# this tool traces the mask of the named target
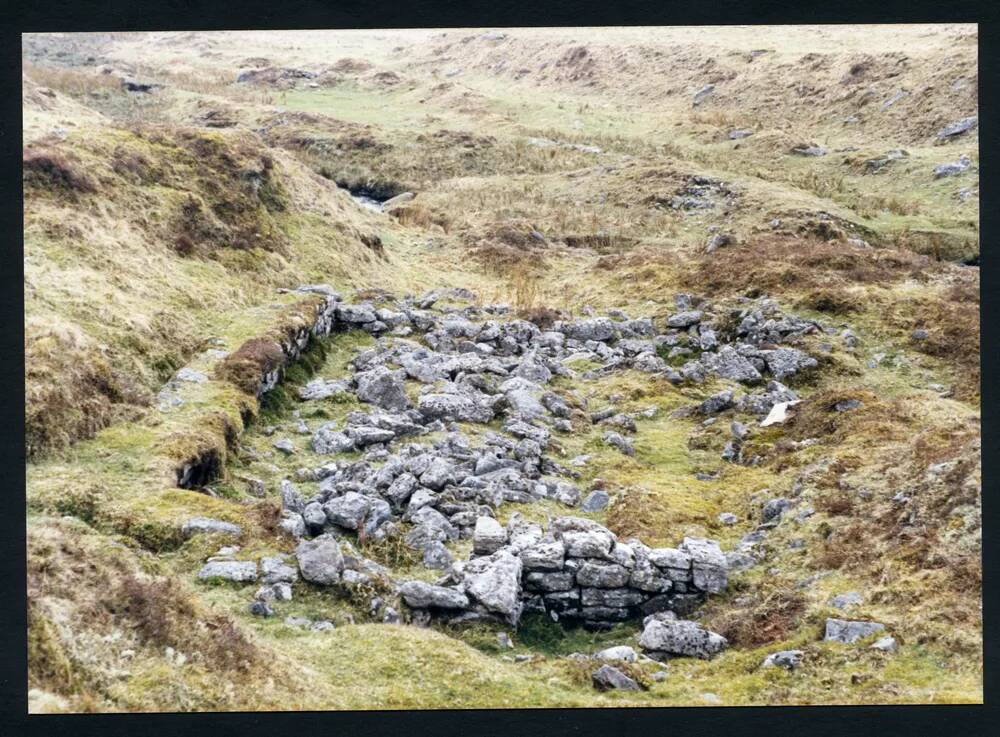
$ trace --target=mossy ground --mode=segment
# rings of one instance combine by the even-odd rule
[[[29,38],[24,92],[26,156],[39,156],[25,187],[26,408],[29,422],[28,533],[35,599],[30,635],[32,711],[399,708],[980,702],[982,695],[980,532],[978,270],[946,263],[978,254],[978,134],[936,145],[933,132],[975,109],[975,33],[962,26],[867,29],[605,29],[599,41],[576,29],[518,29],[496,44],[471,31],[350,33],[144,35],[105,39]],[[195,584],[194,572],[223,539],[181,539],[178,525],[196,515],[242,524],[241,557],[289,551],[271,527],[279,482],[306,463],[308,436],[295,434],[294,409],[310,427],[344,418],[356,401],[296,402],[293,385],[313,375],[338,378],[368,337],[342,334],[262,406],[215,373],[209,346],[233,352],[247,340],[279,332],[302,298],[276,289],[327,282],[349,296],[374,288],[402,294],[458,285],[522,311],[592,307],[660,317],[672,312],[674,292],[704,293],[720,304],[768,293],[784,308],[854,332],[861,344],[850,352],[834,334],[809,343],[823,367],[796,387],[808,401],[788,424],[750,437],[759,465],[737,466],[719,460],[730,418],[708,427],[670,414],[727,387],[724,381],[685,389],[630,371],[596,379],[558,379],[552,386],[574,406],[604,407],[615,394],[623,411],[659,410],[638,423],[633,459],[608,449],[582,416],[552,450],[558,461],[589,453],[578,484],[584,493],[600,481],[613,503],[593,518],[654,545],[675,545],[683,535],[708,535],[728,548],[751,529],[766,499],[794,495],[816,513],[770,534],[765,565],[742,574],[698,616],[731,638],[732,647],[711,662],[674,660],[664,681],[634,673],[650,689],[637,695],[595,693],[586,668],[562,656],[634,641],[634,624],[596,635],[529,618],[503,651],[491,626],[419,628],[370,624],[358,603],[305,588],[270,621],[253,618],[245,608],[254,588]],[[884,621],[901,644],[895,655],[819,642],[831,597],[851,589],[866,595],[851,617]],[[234,84],[236,69],[250,55],[308,68],[331,61],[331,53],[371,62],[311,88],[278,89]],[[108,597],[143,610],[144,587],[114,594],[129,575],[175,580],[167,629],[136,627],[135,611],[103,606]],[[172,487],[176,462],[208,448],[221,453],[227,470],[210,495]],[[81,64],[87,55],[134,68],[168,86],[140,102]],[[418,192],[410,210],[391,216],[356,207],[332,182]],[[718,177],[732,194],[706,210],[673,210],[668,202],[693,176]],[[161,383],[186,364],[211,378],[179,389],[183,406],[159,413],[153,398]],[[257,654],[243,671],[194,654],[246,635]],[[795,673],[757,667],[769,652],[805,649],[805,664]],[[288,615],[335,620],[333,632],[303,632],[282,624]],[[934,180],[932,168],[967,153],[974,167],[959,177]],[[878,174],[864,174],[864,161],[898,147],[909,153]],[[706,256],[702,251],[713,227],[734,233],[737,243]],[[542,522],[563,509],[541,504],[500,508]],[[816,159],[788,155],[792,144],[821,143],[830,153]],[[848,396],[864,400],[853,413],[830,413],[825,401]],[[711,80],[717,97],[693,109],[690,95]],[[286,458],[271,447],[277,438],[290,437],[301,452]],[[914,514],[890,501],[901,490],[921,500]],[[249,496],[245,476],[266,480],[266,499]],[[196,625],[217,615],[233,622],[206,634]],[[400,574],[433,579],[418,562],[405,561]],[[73,46],[61,68],[42,49]],[[200,38],[217,42],[212,55],[187,47]],[[232,120],[229,127],[208,128],[209,113]],[[732,528],[716,522],[721,510],[740,517]],[[755,133],[736,143],[727,132],[741,126]],[[912,93],[883,111],[898,86]],[[871,251],[846,243],[848,235],[871,241]]]

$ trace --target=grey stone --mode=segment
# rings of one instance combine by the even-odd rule
[[[510,624],[516,626],[521,614],[521,581],[522,565],[520,559],[505,549],[501,549],[492,555],[473,559],[466,564],[464,572],[464,583],[467,594],[478,601],[491,611],[504,616]]]
[[[399,591],[405,603],[412,607],[420,609],[428,608],[453,609],[466,609],[470,604],[468,596],[457,589],[434,585],[420,581],[408,581],[401,585]]]
[[[323,509],[330,522],[338,526],[348,529],[357,530],[362,524],[371,506],[371,499],[352,490],[342,496],[333,499],[323,505]]]
[[[936,137],[941,140],[953,138],[965,133],[970,130],[974,129],[978,124],[978,120],[977,116],[969,116],[947,126],[937,133]]]
[[[686,537],[678,549],[692,558],[692,579],[695,587],[710,593],[718,593],[724,590],[727,584],[727,577],[728,571],[725,557],[718,545],[715,541],[698,538]]]
[[[425,486],[436,491],[442,490],[447,484],[455,482],[454,464],[447,459],[440,457],[435,457],[420,477],[420,482]]]
[[[644,650],[658,653],[707,659],[724,649],[728,643],[724,637],[703,628],[695,622],[684,620],[663,620],[651,619],[645,625],[639,640],[640,647]]]
[[[934,178],[938,179],[946,177],[955,176],[964,172],[969,169],[971,165],[971,161],[968,157],[963,155],[957,161],[938,165],[934,170]]]
[[[712,95],[715,89],[715,84],[707,84],[695,92],[693,99],[693,106],[699,106]]]
[[[249,606],[250,615],[268,618],[275,616],[275,613],[272,607],[265,601],[255,600]]]
[[[856,592],[848,592],[848,593],[837,595],[831,601],[829,605],[837,609],[843,610],[863,603],[863,599],[861,595]]]
[[[716,374],[721,378],[744,383],[754,383],[761,380],[761,375],[758,369],[748,360],[737,352],[736,348],[726,345],[716,353],[706,353],[702,354],[700,361],[706,368]]]
[[[201,568],[197,575],[198,580],[221,579],[240,583],[253,582],[257,580],[257,564],[252,561],[210,561]]]
[[[579,585],[583,586],[603,588],[615,588],[625,586],[628,582],[630,575],[629,569],[615,563],[599,561],[586,560],[576,572],[576,580]]]
[[[478,400],[475,396],[468,394],[444,393],[422,395],[418,401],[418,406],[421,413],[427,420],[436,420],[483,423],[489,422],[494,417],[494,412],[491,406]]]
[[[768,501],[764,506],[761,514],[762,522],[766,523],[781,519],[785,511],[791,506],[791,502],[787,499],[783,498],[777,498]]]
[[[626,608],[636,606],[642,603],[647,598],[642,592],[627,588],[581,588],[581,605],[586,607],[591,606],[599,606],[615,608]]]
[[[874,649],[886,652],[892,653],[896,652],[898,646],[895,638],[888,636],[884,636],[875,641],[870,647],[870,649]]]
[[[382,367],[356,374],[357,388],[357,396],[361,401],[373,404],[387,410],[400,411],[407,409],[411,406],[404,390],[403,381],[399,374]]]
[[[347,382],[343,381],[330,380],[319,378],[308,382],[305,386],[300,388],[298,393],[301,400],[307,401],[324,399],[335,395],[347,393],[349,389]]]
[[[592,658],[596,660],[611,661],[636,662],[638,656],[636,652],[632,647],[625,645],[613,646],[600,651],[594,654]]]
[[[339,582],[344,568],[344,558],[337,540],[327,533],[309,541],[302,541],[297,547],[295,553],[298,563],[301,576],[304,580],[321,585],[331,585]]]
[[[572,590],[575,586],[575,579],[573,571],[558,571],[554,572],[534,571],[525,572],[524,582],[527,587],[533,590],[548,592],[556,592]]]
[[[286,509],[279,524],[280,529],[287,534],[295,538],[300,538],[306,535],[306,527],[302,515],[289,512]]]
[[[554,571],[561,570],[563,566],[565,548],[563,542],[557,540],[550,542],[541,542],[524,549],[520,555],[524,569],[532,571]]]
[[[442,570],[449,570],[454,561],[453,556],[441,541],[430,541],[423,549],[423,554],[422,561],[424,566],[431,569]]]
[[[761,351],[768,369],[776,379],[781,380],[805,370],[817,367],[818,362],[807,354],[797,349],[791,348],[779,348],[772,350]]]
[[[602,490],[596,490],[589,493],[583,501],[581,508],[582,511],[591,513],[604,510],[607,506],[610,500],[609,495]]]
[[[603,439],[604,443],[618,450],[628,456],[634,456],[635,451],[630,441],[617,432],[609,431],[603,434]]]
[[[729,526],[737,524],[738,518],[735,514],[728,512],[724,512],[719,514],[717,519],[719,523]]]
[[[350,452],[356,449],[354,441],[346,433],[335,430],[331,423],[320,427],[314,434],[311,441],[311,446],[314,452],[321,455],[336,453]]]
[[[602,691],[609,690],[639,691],[642,689],[637,682],[623,673],[619,670],[609,665],[603,665],[592,674],[592,681],[595,688]]]
[[[237,525],[219,520],[209,518],[197,517],[189,520],[182,525],[181,532],[185,538],[189,538],[199,534],[219,534],[231,536],[239,536],[242,532],[241,528]]]
[[[293,455],[296,451],[294,444],[291,440],[286,438],[287,439],[281,439],[273,443],[273,447],[283,454],[286,455]]]
[[[702,402],[697,408],[697,412],[702,415],[709,416],[714,415],[734,407],[734,393],[730,390],[726,390],[710,397]]]
[[[606,318],[592,318],[569,323],[558,323],[553,327],[556,331],[561,332],[569,338],[583,342],[590,341],[606,341],[612,339],[617,333],[614,323]]]
[[[568,556],[580,558],[606,558],[609,554],[614,543],[614,537],[610,532],[602,529],[578,530],[564,532],[561,537]]]
[[[851,644],[871,636],[885,629],[884,624],[872,622],[843,620],[832,618],[827,618],[823,641]]]
[[[473,551],[478,555],[489,555],[495,552],[507,542],[507,532],[494,518],[486,516],[479,516],[476,521],[473,536]]]
[[[295,567],[288,564],[281,558],[277,557],[266,557],[261,560],[261,569],[262,579],[265,584],[273,584],[281,582],[288,583],[295,582],[298,578],[298,571]]]
[[[781,667],[789,670],[793,670],[801,664],[804,652],[800,650],[787,650],[773,653],[767,656],[761,664],[761,667]]]

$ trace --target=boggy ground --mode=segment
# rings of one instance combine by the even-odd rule
[[[978,266],[978,218],[977,129],[939,138],[945,127],[976,115],[975,30],[964,26],[853,29],[654,29],[30,36],[25,39],[25,268],[28,450],[29,672],[33,711],[932,702],[981,701]],[[713,423],[678,411],[738,385],[719,377],[680,382],[630,367],[591,374],[600,362],[571,362],[551,387],[560,396],[637,415],[633,457],[603,443],[604,428],[583,418],[554,447],[556,463],[588,455],[572,484],[609,493],[608,508],[589,515],[550,499],[498,506],[499,522],[580,514],[653,547],[674,547],[685,537],[711,537],[729,552],[760,524],[765,502],[784,497],[794,505],[754,548],[762,563],[730,574],[728,586],[690,615],[730,644],[711,660],[675,658],[662,678],[650,663],[619,666],[647,690],[599,693],[590,682],[598,663],[566,656],[636,643],[639,618],[596,632],[527,613],[516,630],[500,622],[388,624],[370,614],[370,598],[296,582],[291,601],[272,603],[278,617],[258,618],[247,608],[259,586],[197,581],[196,574],[230,537],[181,534],[192,516],[239,524],[238,557],[250,561],[294,550],[281,527],[281,481],[295,478],[310,440],[297,427],[342,422],[361,405],[351,395],[300,404],[295,389],[316,378],[345,379],[351,359],[374,343],[367,333],[344,332],[314,346],[263,401],[222,364],[231,353],[266,363],[269,348],[313,319],[319,296],[284,290],[327,282],[351,303],[461,287],[547,329],[558,319],[580,319],[584,308],[650,318],[661,335],[681,293],[709,300],[717,333],[732,336],[731,312],[763,298],[833,331],[807,336],[801,346],[819,365],[787,382],[804,401],[774,426],[730,408]],[[894,653],[822,641],[827,617],[883,622],[899,646]],[[372,544],[362,553],[386,565],[398,579],[439,577],[404,545]],[[211,458],[219,477],[200,490],[177,488],[177,469],[193,457]],[[382,213],[359,206],[342,187],[382,200],[409,191],[417,196]],[[722,459],[734,418],[748,426],[739,464]],[[760,667],[767,654],[802,650],[796,670]],[[334,623],[332,631],[288,626],[287,616]],[[456,560],[470,555],[468,538],[448,543]],[[272,443],[287,436],[299,452],[285,457]],[[833,597],[852,592],[862,600],[839,610]],[[661,355],[678,372],[690,357]],[[792,153],[799,146],[825,149],[820,157]],[[951,162],[958,172],[937,177],[934,168]]]

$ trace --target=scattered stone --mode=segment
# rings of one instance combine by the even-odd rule
[[[592,680],[595,688],[602,691],[611,690],[638,691],[642,690],[639,684],[634,680],[623,673],[619,670],[609,665],[603,665],[592,674]]]
[[[790,670],[796,669],[801,663],[804,653],[802,650],[787,650],[769,654],[762,663],[760,667],[781,667]]]
[[[715,89],[715,85],[711,84],[707,84],[695,92],[693,99],[693,106],[697,107],[700,105],[712,95]]]
[[[259,600],[254,600],[249,606],[249,610],[252,615],[267,618],[275,616],[275,613],[272,607],[265,601]]]
[[[876,640],[870,647],[870,649],[874,649],[890,653],[895,653],[898,647],[897,642],[892,636],[885,636]]]
[[[206,580],[219,579],[241,583],[253,582],[257,580],[257,564],[252,561],[210,561],[203,566],[197,575],[198,580]]]
[[[199,534],[219,534],[238,537],[242,534],[242,530],[238,525],[210,518],[197,517],[189,520],[182,525],[181,532],[184,538],[190,538]]]
[[[295,453],[296,449],[293,442],[289,439],[281,439],[273,443],[273,447],[284,455],[291,455]]]
[[[938,165],[934,170],[934,178],[937,179],[958,175],[969,169],[971,165],[971,161],[968,156],[962,155],[957,161]]]
[[[975,116],[969,116],[947,126],[937,133],[936,136],[939,140],[946,140],[954,138],[963,134],[975,128],[978,124],[978,118]]]
[[[703,628],[695,622],[684,620],[663,620],[651,619],[646,622],[639,640],[640,647],[645,651],[653,654],[654,659],[657,655],[666,656],[682,656],[708,659],[724,649],[729,644],[724,637]]]
[[[832,618],[827,618],[823,641],[853,644],[885,629],[884,625],[880,623],[861,621],[851,621]]]
[[[296,549],[295,554],[298,562],[300,573],[304,580],[321,585],[332,585],[339,582],[344,568],[344,558],[337,540],[329,534],[325,534],[312,540],[301,542]]]
[[[582,511],[590,513],[601,511],[606,508],[610,500],[609,494],[601,490],[596,490],[588,494],[581,506]]]
[[[830,606],[842,610],[847,609],[853,606],[859,605],[863,603],[863,599],[861,595],[856,592],[848,592],[848,593],[837,595],[830,602]]]
[[[638,656],[635,650],[629,646],[622,645],[610,647],[593,654],[593,658],[597,660],[612,661],[635,662]]]
[[[792,148],[791,152],[797,155],[809,157],[817,157],[826,155],[826,149],[820,146],[812,145],[800,145]]]

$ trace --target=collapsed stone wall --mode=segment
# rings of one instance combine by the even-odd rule
[[[353,587],[373,584],[404,604],[412,621],[501,619],[515,626],[524,612],[542,612],[556,620],[598,627],[644,615],[662,623],[666,616],[687,615],[708,595],[726,587],[728,558],[713,541],[688,537],[676,548],[651,549],[637,540],[620,541],[606,528],[584,517],[556,517],[544,529],[515,515],[505,529],[494,517],[501,504],[548,500],[589,513],[602,510],[608,495],[595,489],[585,499],[574,482],[587,456],[557,463],[547,452],[553,438],[585,423],[605,428],[603,442],[629,456],[635,452],[629,439],[658,408],[627,414],[610,405],[590,413],[586,405],[573,407],[546,386],[556,376],[574,376],[567,364],[582,359],[600,364],[583,377],[624,369],[642,371],[676,383],[697,383],[712,375],[750,386],[773,376],[764,388],[737,397],[730,390],[688,410],[707,416],[731,408],[760,418],[797,395],[776,380],[816,366],[816,360],[800,349],[778,345],[824,329],[816,323],[781,313],[771,300],[748,301],[727,316],[715,313],[705,301],[682,294],[659,332],[651,318],[630,319],[623,313],[558,322],[547,330],[509,315],[509,307],[489,305],[431,311],[440,294],[348,304],[326,287],[309,286],[298,290],[326,296],[314,325],[301,329],[281,347],[287,363],[300,356],[314,337],[355,328],[379,337],[377,345],[352,359],[352,375],[343,379],[316,379],[299,390],[304,402],[348,392],[372,408],[313,429],[300,419],[297,430],[311,435],[309,455],[360,454],[358,461],[341,459],[298,469],[295,482],[319,484],[314,494],[304,494],[287,478],[281,485],[283,531],[300,540],[296,555],[301,577],[315,584]],[[422,554],[424,566],[443,572],[437,582],[395,581],[391,572],[347,548],[349,535],[375,541],[397,537]],[[463,431],[463,423],[482,424],[502,418],[501,432],[485,431],[475,447]],[[472,538],[473,557],[455,562],[445,543]],[[387,622],[399,617],[395,606],[376,596],[371,613]],[[261,378],[261,395],[280,382],[281,370],[276,369]],[[278,438],[273,448],[288,455],[299,452],[289,438]],[[743,425],[727,460],[740,462],[738,442],[749,432]],[[409,442],[430,433],[446,433],[432,444]],[[407,382],[423,384],[414,401],[404,389]],[[450,300],[471,301],[472,294],[452,289]],[[662,356],[687,359],[678,371]],[[265,587],[262,601],[276,594]]]
[[[723,591],[727,583],[727,560],[715,541],[688,537],[676,548],[650,548],[636,539],[621,541],[609,530],[590,519],[570,516],[554,518],[544,532],[539,524],[523,522],[516,515],[505,530],[492,516],[477,519],[473,540],[473,558],[455,566],[438,585],[411,580],[398,587],[402,598],[419,620],[437,616],[460,621],[498,616],[515,626],[524,612],[546,613],[555,621],[579,622],[589,626],[600,626],[668,610],[681,615],[692,612],[707,594]]]

